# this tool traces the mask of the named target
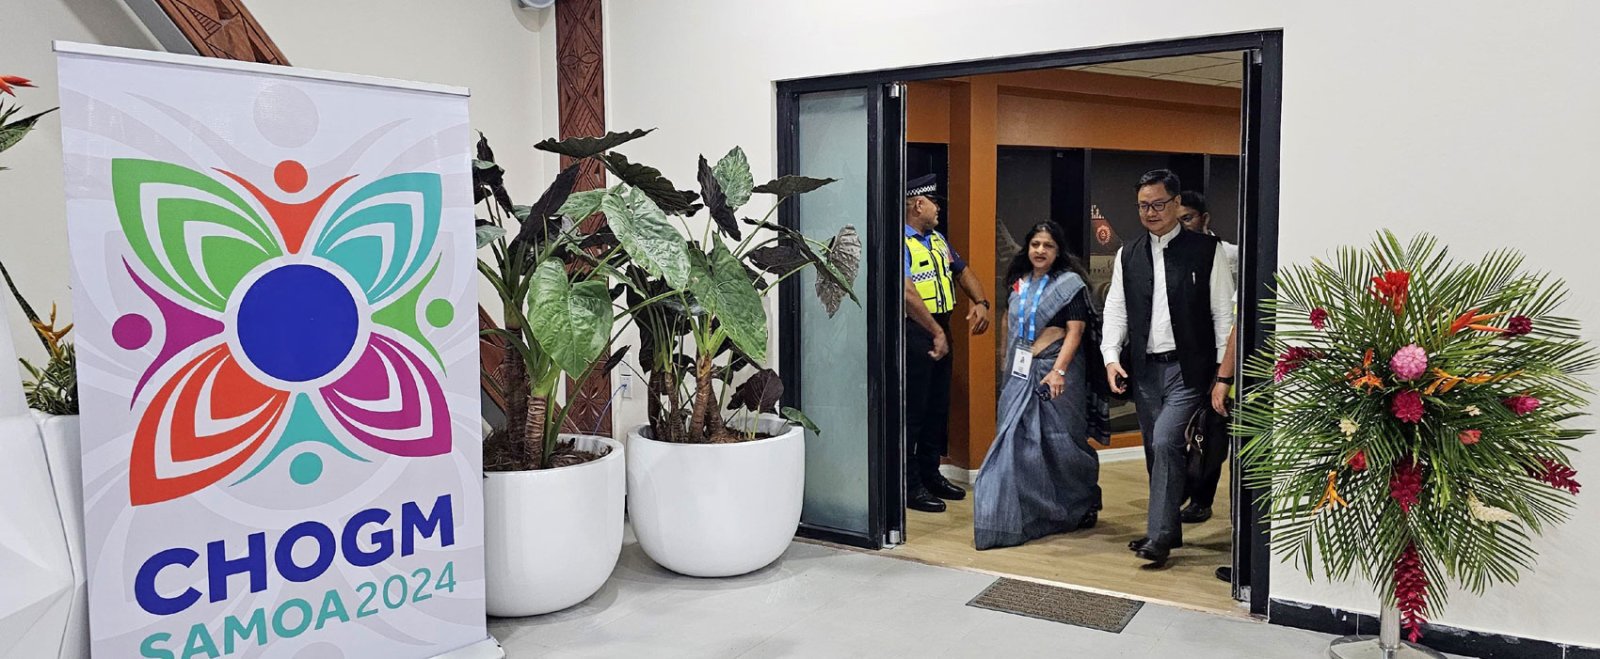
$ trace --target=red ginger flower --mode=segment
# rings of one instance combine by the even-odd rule
[[[1509,320],[1504,333],[1509,336],[1519,336],[1529,334],[1532,330],[1532,320],[1525,316],[1513,316]]]
[[[1537,398],[1526,395],[1515,395],[1502,400],[1504,406],[1518,416],[1522,416],[1530,413],[1538,409],[1542,402]]]
[[[1464,430],[1459,433],[1459,439],[1463,445],[1472,445],[1478,443],[1481,438],[1481,430],[1473,429],[1467,429],[1469,430]]]
[[[1419,423],[1424,414],[1424,405],[1420,394],[1413,390],[1404,390],[1394,396],[1391,407],[1392,414],[1399,420],[1410,423]]]
[[[1403,627],[1408,633],[1408,639],[1414,643],[1419,641],[1422,635],[1422,627],[1426,623],[1427,605],[1428,578],[1414,543],[1409,543],[1394,565],[1395,593]]]
[[[1329,313],[1325,309],[1319,307],[1312,310],[1310,314],[1310,321],[1313,327],[1318,330],[1323,330],[1326,326]]]
[[[13,86],[20,87],[34,87],[30,79],[25,78],[13,75],[0,75],[0,93],[9,94],[15,96]]]
[[[1358,450],[1347,462],[1350,467],[1356,471],[1365,471],[1368,466],[1368,461],[1366,456],[1364,450]]]
[[[1542,472],[1529,469],[1529,475],[1558,489],[1563,489],[1574,495],[1578,494],[1582,485],[1574,479],[1577,472],[1569,466],[1556,461],[1545,458],[1538,459],[1544,468]]]
[[[1381,302],[1393,310],[1397,317],[1403,314],[1408,295],[1410,274],[1405,271],[1385,271],[1382,276],[1372,278],[1373,286],[1370,293]]]
[[[1299,368],[1307,361],[1318,358],[1320,354],[1313,350],[1301,347],[1290,347],[1279,358],[1275,366],[1274,381],[1278,382],[1282,380],[1295,370]]]
[[[1410,456],[1404,456],[1397,462],[1391,475],[1390,486],[1391,490],[1390,495],[1400,506],[1403,512],[1408,514],[1411,508],[1417,504],[1423,485],[1423,478],[1422,467]]]

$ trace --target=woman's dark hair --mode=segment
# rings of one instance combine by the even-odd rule
[[[1198,191],[1186,190],[1180,193],[1181,202],[1181,206],[1192,209],[1199,215],[1203,215],[1209,212],[1208,206],[1204,195]]]
[[[1008,308],[1011,291],[1011,284],[1030,273],[1033,268],[1029,255],[1029,246],[1033,238],[1040,233],[1048,233],[1059,249],[1055,261],[1049,269],[1052,274],[1067,271],[1076,273],[1087,287],[1089,280],[1088,273],[1081,260],[1069,252],[1065,229],[1053,221],[1046,221],[1035,225],[1027,231],[1022,242],[1022,249],[1010,262],[1003,281],[1004,287],[1001,309]]]

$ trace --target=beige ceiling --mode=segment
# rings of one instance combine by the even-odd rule
[[[1238,88],[1242,86],[1243,74],[1242,53],[1218,53],[1213,54],[1129,61],[1073,67],[1069,69],[1108,74],[1166,80],[1206,85]]]

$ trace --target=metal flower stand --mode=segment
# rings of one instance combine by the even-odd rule
[[[1347,636],[1332,641],[1328,655],[1333,659],[1445,659],[1441,653],[1416,644],[1402,641],[1398,606],[1389,605],[1382,608],[1380,619],[1380,632],[1378,636],[1364,635]]]

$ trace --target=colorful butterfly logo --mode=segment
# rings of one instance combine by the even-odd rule
[[[351,438],[383,454],[409,458],[442,455],[451,451],[450,419],[440,381],[444,363],[422,329],[423,322],[440,329],[455,319],[450,300],[434,299],[423,305],[422,294],[439,269],[438,242],[442,204],[441,178],[437,173],[415,172],[386,176],[359,187],[323,212],[356,175],[337,180],[315,195],[303,194],[309,174],[298,161],[283,161],[274,170],[275,191],[269,192],[231,171],[216,170],[246,192],[198,170],[154,160],[114,159],[111,165],[113,198],[122,231],[137,264],[122,263],[130,279],[158,309],[162,339],[129,400],[139,414],[130,463],[131,504],[146,505],[186,496],[228,478],[267,449],[241,483],[290,453],[289,476],[300,485],[317,481],[323,460],[307,443],[320,444],[357,461],[367,460],[346,445]],[[142,350],[156,338],[150,317],[129,312],[113,323],[112,339],[126,351]],[[166,368],[180,355],[193,355],[179,367]]]

